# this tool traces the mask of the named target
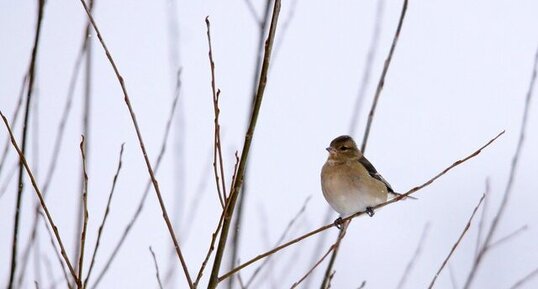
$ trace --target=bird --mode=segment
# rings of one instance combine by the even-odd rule
[[[358,212],[366,212],[371,218],[374,214],[373,207],[378,205],[387,201],[389,194],[398,195],[392,188],[390,184],[381,176],[370,162],[358,148],[353,138],[347,135],[342,135],[331,141],[330,146],[325,149],[330,153],[321,171],[321,185],[323,194],[326,200],[334,210],[340,214],[339,218],[335,220],[335,225],[341,229],[342,219]]]

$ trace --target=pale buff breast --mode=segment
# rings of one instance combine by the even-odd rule
[[[323,195],[332,208],[344,217],[348,216],[359,211],[365,211],[367,207],[372,207],[377,205],[386,201],[388,192],[386,186],[380,181],[371,177],[364,167],[356,161],[351,162],[335,164],[336,163],[326,162],[322,169],[321,178]]]

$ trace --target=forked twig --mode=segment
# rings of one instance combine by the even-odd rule
[[[162,213],[162,215],[174,245],[177,254],[185,275],[188,284],[191,289],[193,289],[192,281],[185,261],[175,234],[173,226],[168,215],[160,189],[147,153],[134,111],[131,104],[124,81],[110,53],[94,20],[84,0],[80,0],[92,25],[111,65],[120,84],[129,113],[132,120],[137,137],[147,168],[149,174],[151,178]]]
[[[378,209],[399,201],[416,192],[428,186],[454,168],[475,157],[484,149],[490,145],[504,133],[503,131],[490,140],[484,145],[466,157],[457,161],[424,183],[409,190],[405,193],[398,196],[388,201],[378,205],[371,209]],[[335,226],[334,222],[318,228],[283,244],[257,256],[242,264],[236,267],[219,277],[219,282],[227,278],[246,267],[254,263],[287,247]],[[345,222],[362,215],[366,212],[358,212],[341,220]]]
[[[433,278],[428,288],[430,289],[434,287],[435,282],[443,269],[463,238],[466,233],[470,227],[472,221],[478,209],[482,203],[486,195],[485,192],[480,199],[478,203],[474,209],[466,225],[463,230],[458,239],[453,245],[449,253],[442,263],[441,266],[436,273]]]

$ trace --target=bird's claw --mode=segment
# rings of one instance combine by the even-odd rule
[[[373,209],[371,207],[367,207],[366,210],[366,214],[367,212],[368,216],[373,217],[375,213]]]
[[[342,228],[343,220],[340,216],[339,218],[335,219],[334,224],[337,228],[341,230]]]

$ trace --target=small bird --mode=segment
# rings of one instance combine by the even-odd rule
[[[329,153],[328,159],[323,166],[321,172],[321,184],[324,197],[334,210],[340,213],[340,217],[334,221],[337,227],[341,227],[342,219],[360,211],[365,211],[371,218],[374,214],[373,207],[387,201],[389,193],[396,195],[390,184],[379,174],[375,168],[364,156],[357,146],[354,140],[350,136],[344,135],[334,139],[326,149]]]

